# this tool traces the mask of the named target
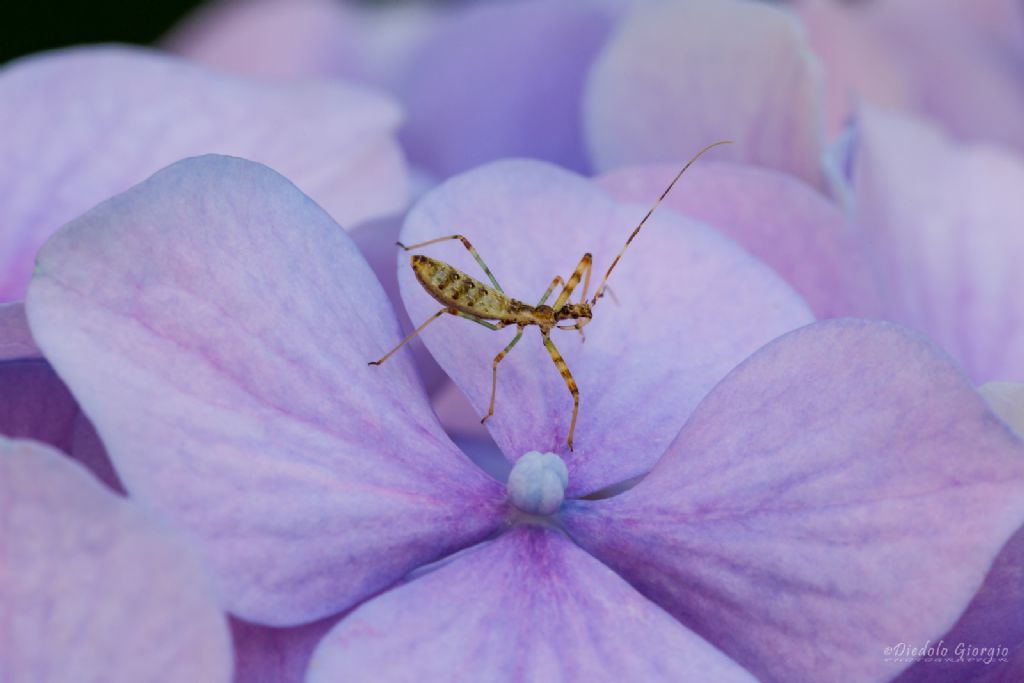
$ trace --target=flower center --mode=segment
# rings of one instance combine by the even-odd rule
[[[532,451],[521,456],[514,465],[508,479],[507,488],[510,499],[517,509],[528,514],[539,515],[549,515],[558,510],[564,499],[564,494],[568,481],[567,466],[557,454]]]

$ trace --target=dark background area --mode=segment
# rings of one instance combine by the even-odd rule
[[[29,53],[77,44],[118,42],[123,43],[151,44],[162,36],[182,18],[198,6],[205,4],[203,0],[12,0],[0,0],[0,64]],[[356,0],[367,4],[384,5],[426,1],[437,2],[450,2],[454,0]]]
[[[183,16],[201,4],[202,0],[60,0],[55,1],[7,0],[0,14],[0,63],[30,53],[80,43],[108,42],[151,43],[162,35]]]

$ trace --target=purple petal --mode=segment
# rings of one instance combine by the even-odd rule
[[[235,672],[234,683],[302,683],[311,656],[318,643],[337,621],[337,617],[329,617],[319,621],[297,627],[281,628],[266,627],[235,619],[230,620],[235,650]]]
[[[397,314],[403,334],[409,334],[415,327],[411,322],[402,303],[399,290],[397,265],[395,257],[395,249],[403,221],[403,216],[393,216],[366,222],[349,232],[361,253],[373,270],[374,274],[383,286],[390,302]],[[414,339],[408,344],[414,356],[417,367],[429,394],[433,392],[447,380],[443,371],[419,339]]]
[[[1000,657],[997,651],[1006,648],[1011,654],[1024,648],[1024,586],[1024,530],[1020,530],[1009,541],[996,559],[982,586],[955,625],[941,640],[947,651],[940,661],[915,663],[893,683],[976,683],[999,680],[999,674],[1008,674],[1015,666],[1010,661],[998,661],[1010,657]],[[969,654],[960,662],[958,647],[995,648],[993,661],[985,661],[986,655],[982,655],[982,661],[969,661]],[[1021,679],[1006,677],[1007,683]],[[1016,667],[1019,673],[1021,662],[1017,661]]]
[[[78,406],[64,384],[42,357],[28,326],[23,303],[0,304],[0,434],[9,438],[27,438],[43,442],[70,453],[72,432],[79,415]]]
[[[667,210],[660,210],[631,247],[609,281],[621,305],[605,297],[597,307],[584,345],[575,331],[553,331],[552,338],[566,360],[580,390],[581,400],[573,454],[566,449],[573,400],[534,328],[529,330],[499,367],[496,412],[486,425],[510,461],[531,450],[560,453],[570,468],[568,496],[587,493],[648,471],[667,446],[701,398],[736,364],[767,341],[812,319],[802,300],[767,268],[720,234]],[[471,241],[509,295],[535,305],[556,274],[568,279],[584,251],[594,252],[594,274],[590,293],[647,207],[615,203],[583,178],[538,161],[498,162],[454,178],[430,193],[410,212],[401,236],[405,245],[462,231]],[[424,331],[424,342],[482,417],[490,399],[492,358],[515,336],[511,329],[496,334],[467,320],[446,316]],[[439,309],[405,264],[399,274],[403,297],[413,322],[420,322]],[[462,245],[453,241],[422,250],[481,280],[487,281]],[[582,284],[572,298],[579,300]]]
[[[585,120],[589,149],[597,167],[605,170],[624,165],[685,160],[707,144],[724,138],[738,143],[715,154],[719,157],[772,168],[794,175],[815,186],[823,184],[820,163],[823,142],[822,97],[819,74],[797,22],[784,11],[761,3],[723,1],[654,4],[637,11],[622,24],[593,67],[585,96]]]
[[[31,273],[34,253],[51,233],[89,208],[140,181],[162,167],[181,158],[209,152],[236,155],[266,163],[294,181],[344,225],[400,209],[406,198],[406,174],[401,154],[391,134],[399,119],[394,105],[376,95],[337,83],[272,84],[241,80],[151,52],[122,48],[92,48],[60,51],[15,62],[0,74],[0,186],[0,300],[21,298]]]
[[[0,362],[0,434],[9,438],[29,438],[48,444],[67,453],[71,451],[72,434],[80,414],[78,405],[64,384],[44,359]]]
[[[275,625],[294,625],[332,614],[385,586],[418,565],[489,534],[503,512],[504,490],[461,455],[439,427],[407,353],[378,368],[366,364],[399,341],[398,327],[383,290],[347,234],[294,186],[266,167],[230,157],[207,156],[179,162],[68,225],[43,248],[26,304],[35,338],[92,419],[129,491],[185,526],[214,567],[226,605],[244,619]]]
[[[10,438],[32,439],[54,447],[83,464],[98,479],[115,491],[125,491],[114,470],[101,440],[64,383],[47,362],[41,359],[0,362],[0,435]]]
[[[0,503],[4,549],[4,578],[0,585],[0,600],[5,610],[5,627],[0,633],[0,672],[4,681],[213,682],[230,680],[231,660],[227,624],[188,549],[127,502],[103,489],[83,470],[49,448],[33,442],[0,439]]]
[[[41,353],[35,343],[28,325],[23,303],[18,302],[0,303],[0,362],[11,360],[41,358]]]
[[[712,226],[738,242],[783,277],[808,303],[819,318],[877,314],[880,304],[863,246],[836,205],[799,180],[773,171],[724,163],[703,162],[692,168],[664,202],[666,206]],[[669,165],[626,167],[599,178],[598,184],[616,200],[643,203],[659,195],[679,168]]]
[[[1010,660],[1007,664],[989,668],[982,672],[979,678],[971,683],[1018,683],[1024,679],[1024,648],[1020,648],[1015,652],[1011,653]]]
[[[1024,438],[1024,383],[998,382],[990,382],[980,387],[979,391],[994,412],[1019,434]]]
[[[589,167],[580,126],[583,87],[588,68],[607,37],[610,21],[601,11],[576,3],[529,0],[515,3],[493,3],[460,12],[438,29],[414,56],[399,91],[409,120],[401,135],[411,160],[443,178],[495,159],[520,156],[544,159],[581,172]]]
[[[762,681],[886,681],[906,664],[886,660],[882,648],[902,642],[921,643],[940,636],[952,625],[981,583],[996,553],[1024,519],[1024,445],[997,419],[947,358],[917,337],[891,324],[850,319],[816,323],[767,345],[723,380],[699,407],[655,470],[638,486],[611,500],[570,502],[561,517],[574,538],[689,627],[747,667]]]
[[[325,637],[314,654],[306,681],[313,683],[342,680],[409,681],[673,681],[752,682],[752,676],[637,593],[626,582],[553,531],[535,527],[520,527],[490,543],[470,550],[432,572],[360,606]]]
[[[71,436],[70,456],[84,466],[98,479],[109,486],[113,490],[120,493],[126,493],[124,486],[116,472],[104,445],[95,428],[83,412],[79,409],[78,417],[72,427]]]
[[[454,382],[447,380],[431,395],[432,405],[439,420],[449,434],[463,436],[470,438],[487,440],[491,438],[487,427],[480,422],[480,417],[460,388]]]
[[[1019,293],[1024,290],[1024,231],[1019,228],[1024,211],[1024,160],[992,148],[955,145],[929,126],[908,117],[867,109],[862,114],[853,175],[861,226],[872,247],[890,318],[924,332],[957,358],[977,383],[994,380],[1024,381],[1024,299]]]
[[[0,304],[0,435],[10,438],[32,439],[55,447],[82,463],[99,479],[116,491],[124,492],[100,439],[63,382],[43,358],[30,332],[22,303]]]

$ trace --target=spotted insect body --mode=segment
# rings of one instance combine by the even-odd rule
[[[411,260],[412,268],[419,282],[430,295],[441,304],[479,318],[510,323],[516,322],[516,316],[526,305],[503,294],[444,262],[421,255],[412,255]]]
[[[408,246],[398,245],[407,251],[444,241],[459,240],[470,253],[493,285],[489,286],[444,262],[418,254],[411,256],[411,264],[416,277],[427,293],[444,306],[384,356],[369,365],[380,365],[432,322],[446,313],[465,318],[494,330],[514,324],[518,329],[512,341],[492,360],[492,389],[488,413],[480,422],[486,421],[494,412],[498,364],[521,339],[525,326],[536,325],[540,328],[543,343],[573,398],[573,411],[567,439],[568,449],[573,451],[573,436],[578,414],[580,400],[578,387],[566,363],[550,338],[552,329],[576,329],[583,336],[583,328],[592,318],[592,309],[607,291],[607,280],[622,256],[653,212],[692,163],[709,149],[728,142],[719,142],[708,146],[692,158],[675,177],[632,232],[606,272],[592,299],[587,300],[592,266],[592,255],[586,252],[568,281],[556,276],[537,304],[532,306],[508,296],[467,238],[461,235],[451,235]],[[582,279],[582,298],[578,303],[570,303],[569,298]],[[552,305],[546,305],[547,300],[560,284],[562,288]],[[574,321],[569,325],[558,325],[564,321]]]
[[[526,326],[537,325],[544,332],[549,332],[559,321],[589,319],[590,307],[588,303],[566,304],[557,309],[543,304],[532,306],[502,293],[444,262],[421,255],[414,255],[411,259],[412,268],[418,280],[430,296],[448,308],[479,319],[497,321],[499,328],[508,325]]]

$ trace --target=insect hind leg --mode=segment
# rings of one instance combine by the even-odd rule
[[[368,362],[368,365],[375,366],[379,366],[415,337],[431,323],[445,313],[452,313],[451,309],[443,308],[429,318],[406,337],[396,346],[378,360]]]
[[[459,234],[454,234],[421,242],[407,246],[400,242],[396,242],[397,245],[406,251],[408,251],[444,241],[455,240],[459,240],[472,256],[484,272],[492,284],[499,292],[504,293],[502,288],[486,264],[467,238]]]
[[[511,341],[494,359],[492,365],[492,388],[488,412],[481,420],[481,425],[494,414],[494,410],[496,394],[497,371],[498,365],[503,359],[519,341],[522,337],[524,328],[520,326],[515,336]]]
[[[543,343],[565,382],[573,398],[574,403],[570,427],[567,440],[569,450],[573,452],[573,437],[579,409],[579,391],[575,381],[566,363],[548,335],[544,335]]]

